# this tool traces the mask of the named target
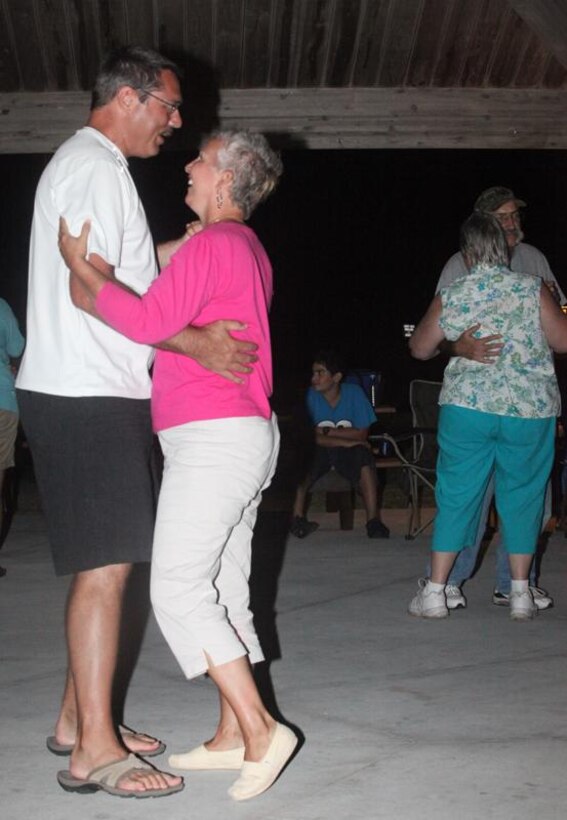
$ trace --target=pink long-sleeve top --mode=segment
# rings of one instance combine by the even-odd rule
[[[97,296],[96,307],[101,317],[111,326],[136,342],[156,344],[173,336],[188,325],[201,326],[219,319],[236,319],[247,324],[247,329],[234,335],[258,343],[258,359],[251,374],[244,375],[244,384],[235,384],[205,369],[189,357],[157,348],[154,367],[152,391],[152,420],[156,431],[193,421],[234,417],[257,416],[269,418],[271,414],[269,400],[272,390],[272,369],[268,311],[272,295],[272,269],[265,250],[253,231],[242,223],[220,222],[209,226],[186,242],[172,257],[169,264],[140,299],[112,282],[106,283]]]

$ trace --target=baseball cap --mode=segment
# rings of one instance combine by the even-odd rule
[[[503,203],[513,200],[517,207],[525,207],[526,203],[522,200],[516,197],[513,191],[507,187],[496,186],[487,189],[482,192],[477,199],[474,205],[474,210],[485,213],[491,213],[497,210]]]

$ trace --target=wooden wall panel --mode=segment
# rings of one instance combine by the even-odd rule
[[[184,0],[168,0],[167,3],[156,4],[155,25],[157,32],[157,49],[165,54],[173,56],[184,54],[186,49],[184,18],[190,5]]]
[[[295,89],[282,93],[281,89],[232,89],[221,91],[219,113],[222,125],[226,127],[248,127],[270,132],[276,144],[287,147],[327,148],[434,148],[567,149],[567,90],[451,89]],[[0,95],[0,153],[49,153],[86,121],[89,93],[81,92]]]

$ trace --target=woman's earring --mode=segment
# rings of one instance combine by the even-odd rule
[[[216,190],[216,206],[219,211],[222,207],[224,202],[223,192],[222,194],[222,189],[218,188]]]

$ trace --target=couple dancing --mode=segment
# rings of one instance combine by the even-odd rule
[[[240,383],[227,382],[182,355],[157,348],[153,374],[152,418],[164,455],[165,464],[154,535],[150,596],[158,622],[187,679],[208,673],[220,692],[220,720],[213,741],[184,754],[170,756],[171,765],[184,769],[238,769],[241,773],[228,792],[236,801],[254,797],[270,786],[290,757],[298,740],[292,731],[272,718],[261,701],[250,666],[264,659],[250,613],[248,582],[253,528],[263,489],[269,484],[275,470],[279,446],[277,422],[269,404],[272,381],[268,309],[272,293],[272,270],[264,249],[245,221],[257,204],[271,192],[281,171],[281,163],[261,135],[226,131],[210,138],[186,169],[188,178],[187,205],[198,215],[203,228],[182,246],[142,298],[107,277],[87,261],[89,222],[85,223],[78,238],[71,235],[62,217],[59,245],[66,264],[87,292],[95,315],[137,343],[158,345],[191,324],[205,324],[233,314],[247,325],[247,335],[258,343],[258,360],[252,373]]]
[[[99,790],[121,797],[165,796],[183,789],[183,778],[156,770],[139,758],[161,753],[164,747],[155,739],[122,729],[120,738],[112,721],[111,698],[124,590],[133,563],[148,560],[153,528],[152,487],[149,469],[152,441],[147,415],[149,344],[157,348],[152,389],[152,420],[164,450],[165,466],[154,536],[151,594],[158,622],[188,679],[207,672],[219,689],[221,712],[217,731],[208,743],[169,761],[183,769],[227,768],[240,771],[229,793],[236,800],[250,799],[269,788],[289,760],[298,740],[293,732],[272,718],[261,701],[250,667],[263,658],[248,605],[251,535],[260,498],[274,471],[279,442],[277,423],[270,410],[271,358],[267,313],[272,293],[272,271],[266,252],[244,221],[275,186],[282,166],[261,135],[225,131],[207,140],[196,160],[187,166],[187,202],[203,225],[188,241],[168,243],[157,250],[164,270],[156,280],[155,255],[144,212],[128,169],[127,157],[151,158],[181,122],[179,72],[173,63],[147,48],[125,47],[108,56],[97,78],[89,123],[59,149],[45,170],[38,187],[31,240],[28,315],[29,344],[18,381],[18,398],[48,525],[56,574],[73,574],[65,616],[70,671],[54,736],[47,741],[51,752],[70,755],[70,768],[57,774],[63,789],[80,793]],[[248,369],[250,345],[245,339],[253,339],[258,348],[255,370]],[[60,256],[52,229],[60,221]],[[227,336],[228,329],[239,330],[240,342]],[[240,322],[218,322],[235,315]]]

